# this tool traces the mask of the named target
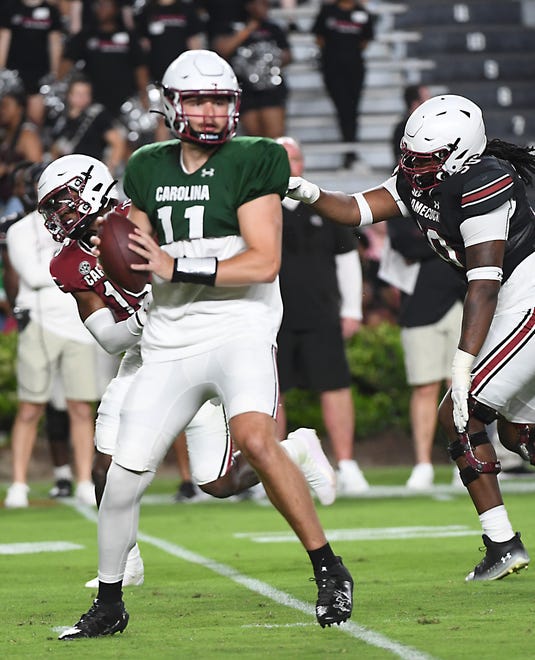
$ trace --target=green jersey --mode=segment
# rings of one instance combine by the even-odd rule
[[[272,193],[279,194],[282,200],[286,193],[289,175],[289,165],[285,149],[273,141],[262,138],[241,137],[226,143],[211,156],[203,167],[190,174],[184,171],[180,163],[180,142],[176,140],[144,146],[135,152],[129,160],[124,179],[124,190],[138,208],[146,213],[157,232],[159,243],[163,245],[182,240],[240,235],[236,210],[243,204],[261,196]]]
[[[129,159],[124,179],[124,188],[134,205],[147,214],[163,249],[173,257],[216,257],[220,260],[228,259],[248,248],[240,234],[237,212],[241,205],[268,194],[285,195],[289,176],[289,164],[285,149],[270,139],[243,137],[232,139],[212,154],[204,165],[193,173],[187,173],[181,164],[181,143],[175,140],[141,147]],[[263,338],[275,345],[282,314],[282,306],[278,282],[228,287],[165,282],[154,275],[153,280],[154,302],[142,335],[143,361],[162,361],[190,356],[214,348],[240,336]],[[264,222],[260,215],[257,222]]]

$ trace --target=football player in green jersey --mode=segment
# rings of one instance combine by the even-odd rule
[[[240,92],[236,77],[227,62],[211,51],[185,51],[167,69],[161,85],[166,120],[176,139],[141,147],[129,158],[123,186],[132,203],[129,217],[138,227],[131,236],[131,249],[146,258],[147,263],[132,268],[152,272],[154,300],[144,328],[141,345],[143,362],[130,387],[122,410],[119,436],[99,514],[99,591],[91,609],[59,639],[94,637],[123,631],[128,621],[121,590],[125,556],[134,544],[141,497],[173,441],[207,398],[220,397],[227,412],[232,439],[259,475],[272,502],[288,522],[309,554],[318,588],[316,615],[321,627],[349,619],[352,609],[353,579],[327,541],[302,474],[277,442],[275,419],[279,393],[275,358],[276,338],[282,315],[278,278],[281,254],[282,199],[288,186],[289,166],[285,148],[266,138],[234,137],[239,113]]]

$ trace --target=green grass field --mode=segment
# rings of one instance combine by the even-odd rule
[[[124,598],[131,620],[124,634],[93,640],[60,643],[56,638],[61,628],[74,623],[96,594],[82,585],[96,574],[96,512],[46,499],[49,483],[32,484],[32,506],[26,510],[1,510],[0,563],[0,658],[98,658],[161,659],[242,658],[321,659],[341,656],[362,660],[390,658],[459,660],[466,658],[526,659],[534,657],[535,573],[529,570],[494,583],[464,583],[464,577],[482,557],[479,521],[466,494],[447,488],[452,469],[446,467],[438,469],[437,482],[445,484],[430,495],[409,497],[402,487],[409,468],[369,469],[365,473],[373,487],[369,497],[338,501],[329,508],[320,507],[320,515],[334,548],[352,572],[356,583],[354,612],[350,623],[324,630],[315,623],[314,610],[316,591],[308,558],[282,518],[268,505],[250,501],[173,504],[171,499],[177,480],[157,479],[146,496],[141,515],[140,545],[145,564],[145,585],[125,590]],[[535,554],[535,532],[532,521],[534,478],[504,485],[505,499],[514,528],[522,531],[524,543]],[[28,553],[20,554],[21,544],[49,544],[24,546]]]

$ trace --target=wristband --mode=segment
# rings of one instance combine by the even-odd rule
[[[206,258],[174,258],[174,264],[171,282],[182,282],[214,286],[218,267],[218,259],[214,257],[208,257]]]

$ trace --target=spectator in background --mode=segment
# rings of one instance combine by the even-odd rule
[[[43,154],[43,147],[35,125],[27,121],[25,111],[25,95],[20,87],[6,90],[0,98],[0,216],[4,215],[5,205],[13,193],[13,172],[17,164],[23,161],[41,162]]]
[[[229,23],[237,23],[245,20],[245,14],[243,6],[243,0],[199,0],[195,3],[200,7],[200,13],[205,23],[209,47],[213,49],[213,39],[218,32],[221,25]]]
[[[94,0],[94,21],[67,40],[63,59],[61,65],[61,78],[69,73],[77,61],[82,60],[84,64],[83,71],[92,83],[95,102],[102,104],[115,119],[119,116],[121,106],[128,98],[137,94],[146,110],[149,108],[147,89],[149,73],[145,55],[136,34],[125,27],[121,12],[121,6],[118,0]]]
[[[351,376],[343,342],[358,332],[362,318],[362,277],[355,239],[350,229],[324,220],[308,206],[286,198],[283,201],[283,233],[280,283],[284,309],[282,322],[278,337],[277,359],[281,393],[298,386],[319,393],[323,419],[331,444],[337,467],[337,489],[340,496],[354,496],[368,489],[368,484],[354,457],[354,432],[355,422],[353,402],[350,386]],[[291,176],[302,176],[304,167],[303,154],[299,144],[289,136],[277,140],[287,150]],[[283,395],[277,418],[279,437],[286,438],[286,418]]]
[[[359,104],[365,76],[365,61],[362,54],[374,35],[374,23],[373,18],[364,5],[354,0],[336,0],[332,3],[322,5],[312,28],[320,51],[322,71],[325,87],[335,106],[339,127],[343,142],[351,143],[357,140]],[[350,168],[357,157],[354,151],[347,151],[344,158],[344,168]]]
[[[68,2],[68,16],[67,21],[69,34],[75,34],[95,23],[95,15],[93,9],[93,0],[62,0]],[[137,0],[118,0],[121,11],[121,17],[127,30],[132,30],[135,28],[133,3]]]
[[[75,496],[82,502],[88,504],[94,503],[94,488],[91,479],[93,451],[94,417],[92,402],[98,401],[95,342],[79,319],[74,301],[57,288],[49,271],[49,261],[58,247],[45,228],[40,213],[33,211],[10,227],[7,232],[7,245],[10,262],[20,278],[16,300],[19,332],[17,374],[19,404],[11,435],[13,462],[13,482],[7,492],[5,503],[6,508],[23,508],[28,506],[27,471],[37,433],[37,428],[51,394],[56,374],[60,374],[67,402],[78,484]]]
[[[120,127],[101,103],[93,103],[92,92],[92,84],[84,74],[76,73],[70,79],[67,91],[64,111],[56,120],[50,131],[52,142],[50,149],[50,154],[53,159],[73,153],[80,153],[104,161],[112,173],[117,173],[126,158],[127,147],[124,128]]]
[[[220,26],[218,34],[213,39],[213,49],[230,62],[238,78],[242,91],[240,111],[240,122],[245,135],[276,138],[285,133],[286,102],[288,90],[283,77],[283,69],[291,60],[291,52],[285,31],[278,25],[268,19],[270,6],[269,0],[245,0],[244,5],[246,17],[243,23],[227,23]]]
[[[62,23],[58,9],[49,2],[42,0],[3,0],[0,12],[0,69],[4,68],[17,70],[22,80],[27,98],[27,117],[36,124],[41,125],[44,119],[44,99],[40,92],[40,80],[46,76],[57,78],[62,50]]]
[[[182,51],[202,48],[204,44],[204,25],[193,3],[182,0],[148,0],[135,17],[136,28],[145,45],[148,52],[148,62],[151,81],[160,82],[167,67]]]

